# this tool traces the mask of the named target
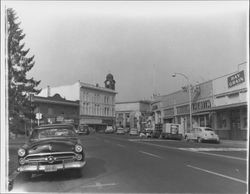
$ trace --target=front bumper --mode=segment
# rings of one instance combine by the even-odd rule
[[[25,165],[19,167],[18,170],[20,172],[47,172],[46,169],[48,166],[52,167],[57,170],[53,170],[53,171],[69,169],[76,168],[81,168],[85,166],[86,162],[87,161],[72,161],[74,162],[70,162],[59,164],[42,165],[36,164],[37,165],[31,164],[33,165],[29,164]]]
[[[219,142],[220,141],[219,138],[213,137],[207,137],[202,139],[205,141],[210,141]]]

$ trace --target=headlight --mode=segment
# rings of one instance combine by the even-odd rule
[[[25,163],[25,159],[21,158],[19,160],[20,165],[24,165]]]
[[[25,149],[21,148],[18,150],[18,154],[21,158],[22,157],[24,156],[26,152]]]
[[[82,152],[83,149],[81,145],[75,145],[75,151],[78,152]]]
[[[77,160],[82,160],[82,155],[81,154],[77,154],[76,157]]]

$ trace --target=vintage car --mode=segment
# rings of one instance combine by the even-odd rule
[[[139,135],[139,130],[135,128],[131,128],[129,133],[130,137],[132,135],[136,136]]]
[[[111,126],[107,126],[104,132],[107,134],[114,133],[114,128]]]
[[[220,143],[220,139],[218,135],[214,132],[212,128],[206,127],[194,127],[190,132],[185,134],[185,138],[187,141],[192,140],[197,141],[199,143],[207,141],[207,142],[209,141],[213,142]]]
[[[89,135],[90,133],[90,131],[88,125],[81,124],[81,126],[80,124],[76,131],[77,134],[82,135],[80,134],[85,135]]]
[[[125,134],[125,130],[123,128],[119,127],[116,132],[116,134],[120,135],[124,135]]]
[[[25,179],[29,179],[33,174],[52,172],[70,169],[74,174],[75,176],[80,177],[82,172],[82,169],[86,163],[85,159],[85,155],[83,146],[78,138],[78,136],[75,132],[75,129],[73,125],[65,124],[50,124],[48,125],[39,126],[33,130],[28,140],[22,147],[18,149],[18,161],[19,165],[18,170],[20,172],[24,175]]]

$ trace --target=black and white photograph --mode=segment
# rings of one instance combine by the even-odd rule
[[[207,1],[69,1],[22,1],[2,0],[1,6],[1,150],[0,193],[186,193],[248,193],[249,171],[249,5],[248,0],[232,1],[227,0]]]

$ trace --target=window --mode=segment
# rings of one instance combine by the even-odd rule
[[[217,114],[217,124],[218,128],[226,128],[227,127],[227,123],[226,116],[224,112],[221,112]]]
[[[53,114],[53,109],[49,107],[48,110],[48,114],[51,115]]]
[[[205,126],[205,120],[204,116],[201,116],[200,119],[200,126],[203,127]]]

